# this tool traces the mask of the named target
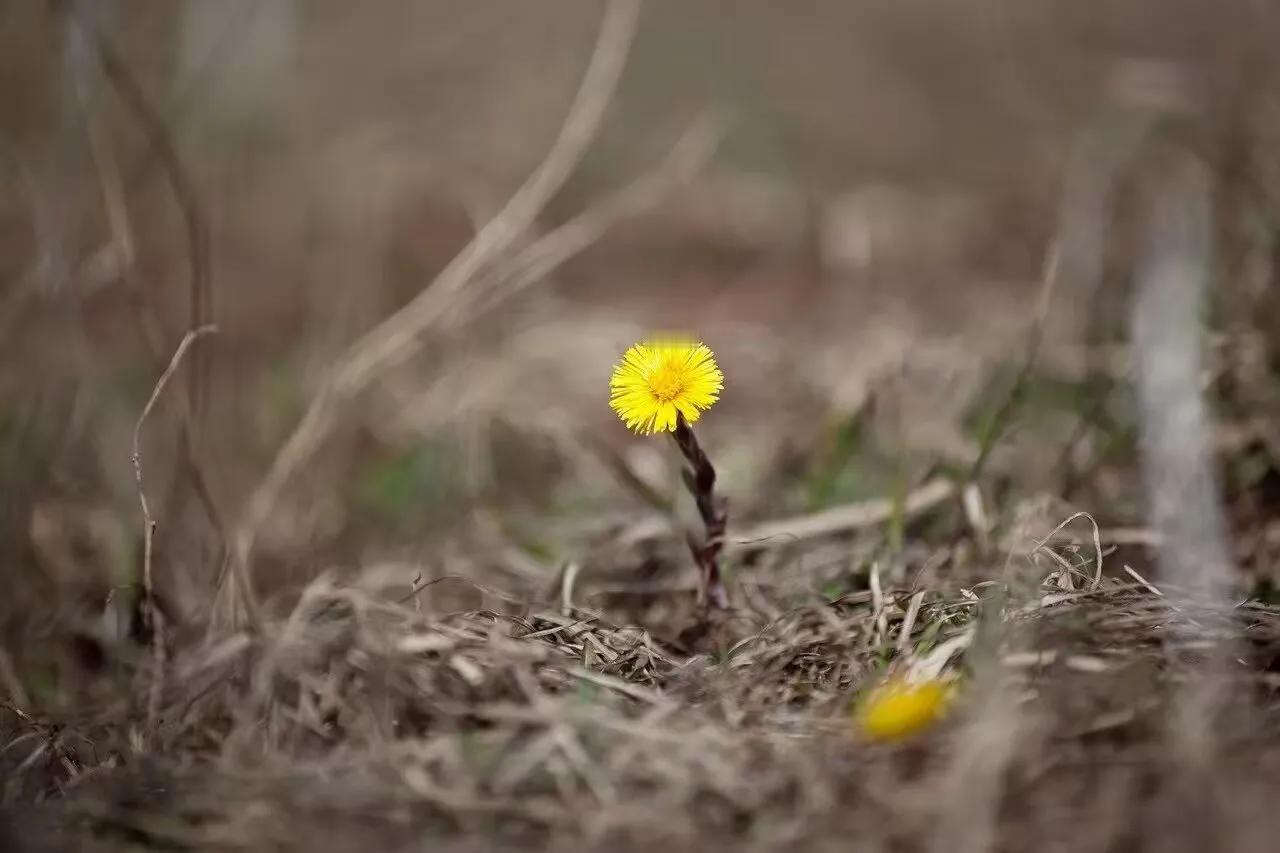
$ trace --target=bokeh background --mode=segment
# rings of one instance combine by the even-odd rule
[[[511,292],[449,314],[341,404],[256,528],[249,568],[264,605],[284,607],[302,583],[327,570],[406,590],[418,579],[463,575],[511,596],[542,596],[572,564],[582,590],[693,589],[678,543],[645,532],[681,495],[676,459],[665,441],[629,435],[607,408],[607,376],[624,347],[653,330],[691,330],[713,347],[728,377],[723,401],[698,425],[740,526],[879,497],[900,498],[932,476],[978,471],[993,515],[1037,494],[1085,506],[1109,526],[1141,525],[1145,502],[1133,470],[1138,414],[1128,387],[1127,310],[1148,191],[1169,149],[1188,153],[1208,174],[1212,220],[1209,388],[1223,413],[1229,507],[1251,532],[1241,562],[1259,578],[1268,572],[1266,518],[1272,496],[1274,289],[1280,143],[1280,13],[1269,4],[1180,0],[895,2],[648,1],[596,139],[514,250],[608,204],[611,192],[656,175],[660,192],[562,262]],[[588,63],[604,7],[586,0],[350,3],[313,0],[57,3],[14,0],[0,4],[0,512],[0,647],[7,678],[48,703],[74,701],[73,637],[120,637],[141,576],[143,531],[131,445],[140,413],[186,330],[211,322],[218,330],[195,343],[139,433],[155,530],[155,581],[174,624],[198,629],[213,617],[238,530],[274,460],[353,343],[421,294],[548,154]],[[812,560],[768,583],[839,592],[866,567],[849,556]],[[897,577],[946,571],[884,531]],[[487,593],[447,582],[431,588],[431,607],[478,606]],[[698,161],[673,179],[659,166],[693,135]]]

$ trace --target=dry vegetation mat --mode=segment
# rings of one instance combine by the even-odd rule
[[[1070,591],[1046,586],[1016,600],[996,585],[954,592],[874,590],[796,607],[708,655],[681,656],[639,628],[611,625],[603,615],[569,608],[553,612],[465,612],[441,616],[323,579],[310,585],[286,619],[267,622],[261,635],[229,633],[190,640],[172,653],[153,731],[145,723],[153,686],[147,652],[113,667],[111,686],[75,714],[45,719],[12,704],[0,706],[0,766],[9,849],[340,850],[375,839],[386,849],[784,849],[1042,849],[1265,849],[1279,827],[1269,800],[1280,779],[1275,693],[1280,646],[1280,611],[1249,603],[1232,611],[1237,648],[1210,729],[1222,733],[1222,748],[1200,760],[1179,747],[1171,698],[1206,649],[1203,631],[1186,640],[1161,589],[1106,579],[1098,588]],[[849,707],[889,667],[915,667],[958,676],[958,700],[941,724],[901,743],[877,743],[858,736]]]

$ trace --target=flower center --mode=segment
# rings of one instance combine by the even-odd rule
[[[680,371],[665,366],[654,373],[650,381],[650,389],[652,393],[660,402],[667,403],[671,402],[685,391],[685,378]]]

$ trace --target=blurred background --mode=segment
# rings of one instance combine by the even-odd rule
[[[238,544],[265,608],[329,569],[406,591],[418,580],[462,575],[514,597],[543,596],[571,564],[581,589],[619,597],[645,585],[692,591],[694,579],[678,540],[651,532],[681,502],[677,460],[666,440],[629,435],[607,407],[609,371],[625,347],[654,330],[689,330],[712,346],[727,376],[722,401],[698,424],[740,528],[874,498],[899,500],[934,475],[980,482],[992,516],[1033,496],[1084,506],[1110,527],[1142,525],[1144,501],[1133,470],[1139,414],[1128,387],[1127,306],[1153,187],[1179,157],[1201,169],[1211,216],[1208,388],[1220,413],[1224,483],[1242,565],[1254,581],[1267,575],[1276,484],[1274,266],[1280,190],[1279,11],[1265,2],[974,0],[963,2],[649,0],[613,47],[623,69],[585,151],[505,250],[458,286],[434,281],[549,155],[589,64],[605,7],[595,0],[347,3],[332,0],[75,2],[0,2],[0,525],[0,643],[8,676],[51,703],[68,698],[64,638],[121,634],[142,573],[142,525],[133,455],[134,430],[157,381],[189,328],[217,325],[191,347],[138,434],[155,533],[155,584],[175,626],[205,626],[234,566]],[[879,554],[901,579],[949,570],[905,546],[902,518],[863,552],[813,559],[767,583],[840,592]],[[361,373],[351,366],[398,332],[383,322],[425,297],[434,316]],[[442,582],[427,596],[436,607],[479,606],[488,593]]]

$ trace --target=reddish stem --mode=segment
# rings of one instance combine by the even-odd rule
[[[682,471],[685,484],[695,501],[706,531],[705,539],[700,543],[690,534],[689,547],[701,572],[700,603],[722,609],[728,608],[728,597],[719,566],[719,555],[723,545],[727,522],[727,509],[724,501],[717,499],[715,491],[716,472],[684,417],[678,414],[673,437],[689,466]]]

